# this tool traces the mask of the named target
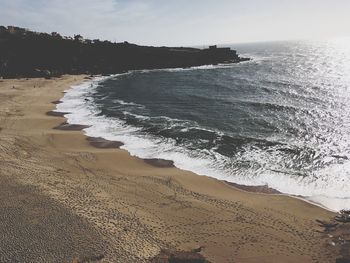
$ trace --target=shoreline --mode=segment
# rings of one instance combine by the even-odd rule
[[[281,192],[274,188],[272,188],[267,185],[248,185],[240,184],[209,176],[205,175],[201,175],[194,172],[193,173],[199,176],[203,176],[213,178],[223,182],[233,188],[250,193],[266,194],[273,195],[282,195],[297,199],[333,213],[337,213],[339,211],[335,211],[321,204],[311,200],[304,196],[298,196]],[[119,141],[108,140],[101,137],[94,137],[88,136],[84,133],[84,135],[89,142],[91,146],[98,148],[102,148],[121,149],[119,148],[125,144],[123,142]],[[64,117],[65,114],[69,114],[71,112],[48,111],[50,112],[45,113],[49,116],[58,117],[63,117],[67,121],[53,128],[54,129],[66,130],[73,131],[80,131],[84,132],[84,129],[91,127],[87,125],[75,124],[68,124],[68,119]],[[133,156],[142,160],[146,163],[159,168],[175,168],[187,172],[191,172],[193,171],[185,170],[180,168],[175,165],[173,160],[169,160],[158,158],[142,158],[137,156]],[[127,149],[122,149],[128,152],[131,155]],[[62,103],[60,100],[58,102]]]
[[[205,175],[201,175],[191,171],[182,169],[176,166],[173,160],[169,160],[158,158],[143,158],[136,156],[132,156],[137,158],[154,167],[161,168],[175,168],[185,172],[189,172],[193,173],[198,176],[202,176],[216,179],[235,189],[250,193],[264,194],[271,195],[280,195],[289,197],[297,199],[320,208],[335,214],[338,212],[331,209],[321,204],[309,199],[304,196],[298,196],[281,192],[277,190],[266,185],[248,185],[240,184],[209,176]],[[94,137],[88,136],[84,133],[83,135],[85,136],[87,141],[89,141],[91,146],[96,148],[109,149],[121,149],[119,148],[125,144],[120,141],[114,141],[105,139],[101,137]],[[68,124],[67,122],[63,122],[63,123],[52,129],[59,129],[65,131],[80,131],[84,132],[84,129],[90,127],[86,125],[74,124]],[[48,114],[49,116],[58,117],[62,117],[67,120],[64,116],[65,114],[69,114],[69,112],[57,112],[57,114]],[[130,155],[131,155],[127,149],[123,149]]]
[[[216,179],[225,183],[230,186],[243,191],[255,193],[282,195],[298,199],[334,213],[337,213],[338,211],[329,207],[314,199],[312,197],[287,193],[281,191],[266,184],[265,185],[243,184],[233,182],[218,178],[218,177],[202,173],[199,173],[195,171],[181,167],[175,165],[175,160],[169,159],[165,159],[156,157],[146,158],[141,157],[136,154],[132,154],[128,149],[122,148],[131,155],[142,160],[147,163],[157,167],[174,167],[185,172],[190,172],[200,176],[204,176]],[[54,116],[64,117],[65,121],[54,129],[81,130],[87,138],[93,138],[97,135],[87,135],[84,129],[92,126],[81,123],[69,123],[69,119],[63,116],[73,112],[63,112],[58,109],[57,105],[63,103],[62,98],[63,100],[65,94],[74,87],[70,87],[69,89],[63,91],[63,96],[59,99],[52,102],[57,107],[46,114]],[[135,70],[124,72],[119,74],[105,75],[90,75],[89,77],[85,77],[83,82],[81,84],[85,82],[89,83],[90,88],[102,81],[121,75],[128,74],[132,74],[133,72],[152,71],[148,69],[146,70]],[[114,140],[109,140],[105,138],[98,137],[112,145],[116,145],[117,149],[126,144],[122,141]],[[155,71],[180,70],[185,70],[187,69],[180,68],[170,69],[155,69]],[[201,67],[199,68],[203,68],[214,65],[206,65]],[[197,67],[193,67],[188,69],[193,69]],[[220,67],[224,65],[216,65]]]
[[[92,137],[85,134],[84,131],[85,128],[89,128],[91,126],[80,124],[69,124],[67,121],[69,120],[63,115],[70,114],[70,112],[62,112],[53,110],[46,113],[48,116],[57,117],[63,117],[66,121],[55,127],[53,129],[65,130],[74,131],[82,131],[87,140],[90,142],[91,146],[98,148],[102,148],[121,149],[119,148],[125,144],[120,141],[116,141],[110,140],[100,137]],[[303,197],[298,197],[280,192],[273,188],[271,188],[266,185],[247,185],[239,184],[231,182],[224,180],[216,179],[223,182],[230,186],[234,187],[235,189],[239,189],[243,191],[255,193],[268,194],[272,194],[285,195],[291,197],[299,198],[307,203],[308,201],[303,199]],[[141,159],[146,163],[151,165],[155,167],[164,168],[174,168],[186,171],[174,165],[174,161],[158,158],[143,158],[136,156],[134,157]],[[51,103],[58,104],[63,102],[59,100]],[[194,173],[199,176],[211,177],[206,175],[201,175]],[[324,207],[324,209],[333,212],[333,211]],[[126,151],[130,154],[127,149],[123,149]],[[309,203],[314,204],[310,201]],[[187,172],[192,172],[191,170]],[[210,178],[215,178],[214,176]],[[317,204],[314,205],[318,206]]]
[[[57,100],[64,90],[73,84],[82,82],[85,76],[65,76],[59,79],[5,80],[0,82],[3,100],[0,109],[4,121],[0,123],[3,146],[8,150],[0,153],[7,171],[18,184],[34,187],[44,196],[53,200],[75,215],[84,220],[97,231],[104,243],[106,250],[102,252],[107,262],[144,262],[157,256],[161,250],[184,251],[196,251],[210,262],[229,262],[233,259],[241,263],[260,262],[334,262],[339,255],[338,247],[328,245],[331,240],[315,220],[331,221],[335,214],[301,200],[283,195],[251,193],[239,190],[217,179],[199,175],[173,167],[158,167],[150,165],[143,160],[132,156],[125,150],[108,147],[110,143],[97,138],[95,142],[102,147],[93,147],[81,130],[67,130],[53,129],[65,121],[64,116],[50,116],[45,113],[54,110],[53,101]],[[40,257],[48,257],[45,253]]]

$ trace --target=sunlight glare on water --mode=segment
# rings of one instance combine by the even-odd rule
[[[252,58],[250,62],[229,65],[207,66],[190,69],[150,70],[138,71],[119,75],[94,84],[93,89],[83,85],[71,90],[65,95],[64,103],[58,105],[59,110],[73,112],[67,116],[70,122],[91,125],[85,131],[88,135],[125,142],[124,147],[134,155],[144,158],[160,158],[174,160],[176,166],[196,173],[247,185],[267,185],[284,193],[301,196],[335,210],[350,207],[350,38],[325,41],[278,42],[235,45],[239,53]]]

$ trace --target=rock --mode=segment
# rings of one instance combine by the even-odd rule
[[[201,254],[194,252],[173,251],[167,250],[161,250],[159,254],[150,260],[151,263],[210,263],[209,261],[204,258]]]
[[[338,258],[337,260],[336,258],[336,263],[350,263],[350,258]]]
[[[5,78],[28,77],[43,77],[47,79],[64,74],[101,74],[106,77],[112,74],[126,72],[130,70],[172,68],[185,68],[204,65],[215,65],[221,63],[236,63],[250,59],[239,57],[236,51],[229,48],[223,48],[215,46],[206,49],[177,47],[162,47],[142,46],[126,42],[122,43],[114,43],[107,41],[92,40],[83,39],[81,35],[76,35],[74,39],[60,36],[56,31],[52,34],[39,33],[24,29],[15,27],[11,27],[11,29],[4,29],[0,34],[0,48],[2,51],[0,54],[0,75]],[[12,35],[12,31],[17,33]],[[18,67],[19,63],[22,67]]]
[[[350,215],[349,211],[343,210],[339,212],[341,213],[335,217],[335,220],[339,222],[348,223],[350,222]]]

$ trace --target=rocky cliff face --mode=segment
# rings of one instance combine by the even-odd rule
[[[50,34],[33,32],[22,28],[10,26],[8,27],[0,27],[0,76],[5,78],[14,77],[24,77],[47,76],[66,74],[78,74],[82,73],[93,74],[107,74],[123,72],[128,70],[143,69],[184,67],[197,66],[209,64],[228,63],[240,62],[248,59],[239,57],[235,51],[228,48],[213,48],[207,49],[156,47],[140,46],[126,42],[120,43],[113,43],[108,41],[92,40],[85,39],[81,36],[77,34],[74,38],[64,37],[55,32]]]

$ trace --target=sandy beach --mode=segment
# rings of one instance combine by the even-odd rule
[[[298,199],[282,195],[246,192],[218,180],[184,171],[158,160],[144,160],[131,156],[127,151],[119,149],[120,143],[88,138],[84,134],[79,125],[62,128],[65,118],[60,114],[46,114],[55,108],[55,103],[63,96],[62,92],[72,85],[81,83],[87,76],[64,76],[52,79],[22,79],[0,80],[0,180],[2,188],[0,202],[0,262],[168,262],[156,257],[163,250],[174,252],[191,252],[187,257],[196,256],[205,263],[204,258],[210,262],[268,263],[275,262],[291,263],[296,262],[335,262],[337,258],[350,252],[335,243],[345,232],[339,227],[332,233],[315,220],[330,222],[335,217],[334,213]]]

